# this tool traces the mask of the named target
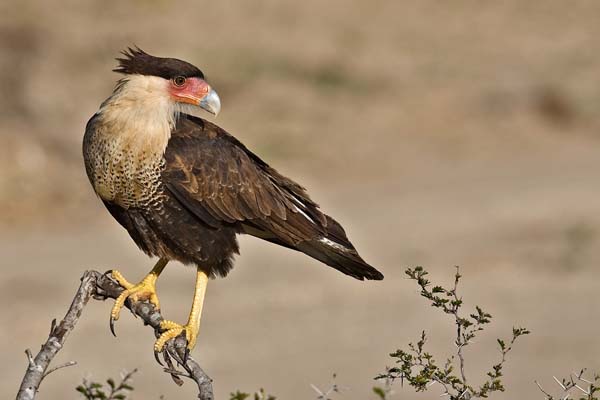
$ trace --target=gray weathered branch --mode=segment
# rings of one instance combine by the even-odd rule
[[[17,395],[16,400],[32,400],[36,397],[40,384],[47,375],[57,369],[48,369],[52,360],[62,348],[69,333],[74,329],[85,306],[91,298],[102,300],[109,298],[116,299],[124,289],[108,276],[97,271],[86,271],[81,279],[81,284],[63,320],[57,325],[55,319],[52,323],[51,330],[48,338],[34,358],[27,349],[28,361],[28,366]],[[207,375],[186,351],[186,337],[180,336],[166,343],[163,354],[166,364],[164,371],[170,374],[175,382],[179,385],[183,383],[180,376],[188,377],[198,385],[198,398],[202,400],[213,400],[212,380]],[[132,313],[141,318],[144,324],[152,327],[157,338],[161,332],[160,325],[163,318],[159,311],[155,310],[154,305],[146,302],[132,302],[128,300],[125,305]],[[178,371],[172,361],[181,367],[184,371]],[[58,367],[74,365],[73,361]]]

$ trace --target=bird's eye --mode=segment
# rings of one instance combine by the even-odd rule
[[[173,77],[173,81],[174,85],[180,87],[184,85],[186,81],[186,78],[182,76],[178,76],[174,78]]]

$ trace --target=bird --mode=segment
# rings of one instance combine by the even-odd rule
[[[155,282],[171,260],[196,267],[196,280],[193,300],[187,323],[181,324],[165,319],[160,323],[160,334],[154,345],[155,354],[162,351],[167,341],[184,334],[188,351],[194,348],[198,335],[205,293],[209,279],[226,276],[233,266],[233,257],[239,253],[238,235],[247,234],[307,255],[347,275],[360,280],[383,280],[383,274],[363,260],[338,222],[320,210],[301,185],[281,174],[222,128],[198,116],[206,112],[216,117],[222,106],[217,93],[207,82],[202,71],[194,65],[176,58],[156,57],[135,46],[123,50],[114,71],[122,75],[113,91],[87,123],[83,139],[83,155],[86,172],[93,189],[108,211],[129,234],[140,250],[158,260],[149,273],[137,284],[130,283],[118,270],[110,270],[112,277],[125,289],[115,301],[110,314],[110,328],[114,335],[114,325],[126,300],[147,301],[160,309]]]

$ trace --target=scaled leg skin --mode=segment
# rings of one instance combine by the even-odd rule
[[[111,311],[110,320],[110,328],[113,335],[115,334],[114,327],[114,321],[119,319],[120,312],[127,298],[131,298],[132,301],[138,301],[147,300],[154,304],[157,310],[160,308],[158,297],[156,291],[156,280],[168,263],[168,259],[160,258],[153,268],[138,284],[134,285],[127,281],[119,271],[113,270],[111,273],[113,278],[125,289],[116,300]]]
[[[202,309],[208,281],[208,276],[201,270],[197,268],[197,276],[193,301],[188,321],[186,325],[181,325],[171,321],[165,320],[161,323],[161,327],[164,331],[160,336],[155,343],[154,348],[155,353],[161,352],[164,346],[167,341],[178,336],[185,331],[187,342],[187,349],[190,350],[194,348],[199,331]]]

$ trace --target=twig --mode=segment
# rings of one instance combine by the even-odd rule
[[[458,284],[461,276],[459,273],[459,269],[457,265],[455,275],[454,286],[450,293],[451,293],[455,301],[455,305],[453,306],[452,313],[455,317],[457,328],[457,337],[456,341],[457,349],[457,354],[459,358],[459,364],[462,381],[464,386],[468,386],[465,371],[465,361],[463,353],[463,347],[467,345],[470,342],[468,340],[464,340],[463,331],[462,333],[463,326],[460,322],[459,309],[458,305],[462,303],[462,299],[458,297]]]
[[[317,397],[318,400],[330,400],[329,395],[333,393],[339,393],[344,389],[348,389],[347,387],[343,387],[337,384],[335,381],[338,375],[334,373],[333,376],[333,381],[329,388],[324,392],[320,390],[317,386],[311,383],[310,385],[312,389],[316,392],[318,396]]]
[[[77,362],[75,361],[69,361],[65,363],[64,363],[52,368],[48,369],[44,374],[42,378],[42,380],[47,376],[52,373],[60,369],[68,367],[77,365]]]
[[[534,380],[534,382],[538,387],[541,392],[548,398],[549,398],[553,397],[547,392],[546,392],[537,380]]]
[[[87,273],[83,276],[81,284],[63,320],[57,326],[55,321],[52,322],[51,330],[48,338],[42,346],[40,351],[34,358],[29,350],[26,351],[28,359],[28,366],[17,395],[17,400],[32,400],[36,397],[37,392],[51,361],[61,349],[68,335],[74,328],[80,317],[84,307],[95,292],[95,280],[93,275]]]
[[[427,390],[434,383],[439,384],[443,391],[440,396],[449,398],[453,400],[468,400],[478,398],[487,398],[493,392],[505,390],[502,384],[502,369],[506,360],[507,353],[511,351],[516,339],[521,336],[529,334],[529,330],[513,327],[512,338],[507,346],[504,340],[498,339],[502,356],[501,362],[493,365],[487,374],[487,379],[477,388],[472,387],[467,380],[465,355],[463,349],[472,343],[478,334],[485,329],[485,325],[490,323],[492,316],[484,311],[479,306],[475,307],[476,312],[465,316],[461,308],[463,304],[462,297],[458,295],[458,284],[461,277],[457,266],[453,287],[449,289],[439,286],[433,286],[427,278],[428,272],[418,265],[405,271],[409,278],[416,281],[421,289],[421,296],[429,300],[432,306],[438,308],[444,313],[452,316],[456,327],[454,343],[456,347],[456,351],[443,365],[436,362],[432,354],[428,353],[425,349],[427,338],[424,330],[417,344],[409,343],[409,351],[400,349],[389,355],[395,359],[396,366],[392,368],[387,368],[384,374],[377,375],[375,379],[385,379],[390,382],[400,378],[401,384],[405,381],[418,392]],[[387,392],[380,388],[375,388],[375,393],[382,399],[386,399]],[[459,373],[454,372],[457,364]]]
[[[582,393],[585,397],[577,397],[581,399],[592,400],[598,400],[596,393],[600,391],[600,387],[596,386],[600,381],[600,375],[594,374],[593,380],[587,379],[583,376],[586,370],[582,369],[579,373],[571,373],[568,378],[564,378],[560,381],[557,377],[553,376],[554,381],[559,385],[564,394],[563,398],[561,394],[560,400],[566,400],[575,396],[573,393],[575,389]],[[541,385],[536,381],[534,381],[547,400],[554,400],[560,397],[555,397],[543,389]],[[583,383],[587,384],[587,388],[584,387]]]
[[[28,358],[28,366],[15,400],[34,400],[40,385],[45,376],[59,368],[75,365],[71,362],[48,370],[51,361],[62,348],[67,336],[75,327],[84,308],[92,297],[99,300],[104,300],[108,298],[116,299],[124,289],[108,276],[97,271],[86,271],[81,279],[81,284],[65,316],[58,325],[53,320],[50,334],[40,351],[34,358],[29,350],[26,351]],[[187,353],[185,336],[180,336],[166,343],[163,354],[169,367],[169,372],[174,380],[179,385],[183,383],[178,376],[182,374],[194,381],[198,387],[198,399],[203,400],[214,400],[212,381],[195,360]],[[135,315],[141,318],[144,324],[152,327],[157,338],[161,334],[160,324],[163,318],[159,311],[154,309],[154,305],[146,302],[132,302],[128,300],[125,305]],[[186,373],[175,374],[171,359],[181,366]]]

